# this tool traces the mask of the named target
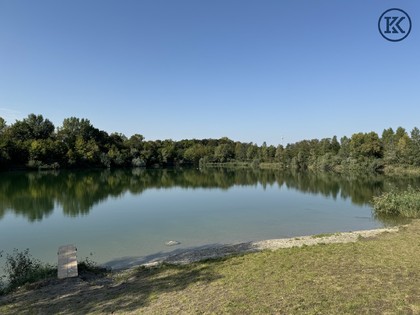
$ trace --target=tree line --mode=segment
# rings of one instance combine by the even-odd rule
[[[120,133],[108,133],[93,126],[89,120],[72,117],[64,119],[62,125],[56,128],[52,122],[41,115],[30,114],[28,117],[9,125],[0,117],[0,169],[31,168],[89,168],[152,167],[156,166],[163,167],[235,162],[248,163],[256,167],[262,163],[273,163],[277,168],[306,169],[341,172],[348,170],[363,170],[380,171],[386,166],[398,165],[420,167],[420,131],[416,126],[409,134],[403,127],[398,127],[395,132],[392,128],[385,129],[381,136],[374,132],[353,134],[350,138],[344,137],[338,140],[336,136],[330,138],[305,140],[285,145],[269,146],[264,142],[260,147],[256,144],[234,141],[226,137],[219,139],[160,140],[148,141],[139,133],[128,137]]]

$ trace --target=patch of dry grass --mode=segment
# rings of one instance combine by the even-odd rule
[[[31,291],[22,291],[0,298],[0,314],[29,314],[33,313],[50,314],[101,314],[105,313],[128,314],[203,314],[219,313],[240,314],[270,313],[287,314],[420,314],[420,221],[416,220],[398,233],[385,233],[373,239],[364,239],[355,243],[318,245],[249,254],[191,264],[186,266],[174,266],[164,265],[157,268],[140,268],[113,274],[107,277],[87,280],[72,279],[62,282],[55,282]]]

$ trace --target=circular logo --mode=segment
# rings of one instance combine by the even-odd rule
[[[409,34],[411,30],[412,25],[411,20],[408,14],[404,11],[400,9],[396,8],[392,8],[385,11],[380,17],[378,23],[378,28],[381,35],[387,40],[393,42],[397,42],[402,40],[406,38]]]

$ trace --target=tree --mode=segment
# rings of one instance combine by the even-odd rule
[[[398,139],[397,146],[397,158],[399,163],[404,164],[410,164],[410,158],[411,140],[409,136],[405,133]]]
[[[204,145],[197,143],[185,150],[184,154],[184,158],[188,161],[194,164],[198,164],[199,160],[204,157],[208,155],[209,153]]]
[[[174,141],[170,140],[165,140],[161,148],[160,153],[161,157],[161,161],[167,165],[170,164],[170,165],[174,164],[175,160],[175,154],[176,150],[175,149],[175,145]]]
[[[396,143],[398,143],[398,142],[402,137],[407,136],[408,136],[408,135],[405,129],[401,127],[398,127],[395,133],[395,134],[394,138]]]
[[[44,119],[42,115],[31,114],[26,118],[21,121],[16,121],[9,129],[11,139],[15,141],[23,141],[37,139],[46,139],[50,137],[54,131],[55,128],[51,121]]]
[[[94,135],[100,132],[95,132],[95,128],[93,127],[88,119],[80,119],[75,117],[71,117],[64,119],[62,127],[58,129],[57,135],[60,140],[67,144],[68,148],[72,148],[75,146],[76,140],[79,137],[86,141],[94,137]]]
[[[238,161],[245,161],[246,159],[246,145],[240,142],[236,142],[235,147],[235,159]]]
[[[159,163],[159,155],[157,146],[155,142],[151,141],[148,141],[144,143],[143,149],[141,152],[141,159],[149,166],[154,165]]]
[[[374,131],[369,133],[361,133],[353,134],[350,141],[350,152],[353,157],[368,157],[378,158],[382,157],[382,149],[380,140],[378,135]]]
[[[109,143],[113,144],[119,148],[120,148],[124,147],[128,140],[126,136],[120,133],[118,133],[114,132],[109,135],[108,143]]]
[[[81,162],[93,165],[98,163],[100,160],[100,150],[98,146],[94,140],[93,139],[85,140],[84,140],[82,136],[80,136],[76,138],[75,149],[76,156]]]
[[[261,153],[260,155],[262,160],[266,162],[268,161],[268,150],[266,142],[264,141],[261,147]]]
[[[222,144],[221,144],[216,147],[214,152],[214,156],[216,160],[222,163],[230,161],[233,157],[234,155],[234,151],[230,145],[226,143]]]
[[[384,153],[384,159],[386,163],[392,164],[396,162],[397,160],[396,139],[395,134],[392,128],[384,129],[384,130],[382,134],[382,142]]]
[[[125,162],[125,158],[124,153],[120,151],[118,147],[114,144],[112,144],[107,154],[111,162],[111,165],[122,166]]]
[[[271,144],[268,148],[268,158],[269,162],[275,161],[274,160],[276,152],[276,147],[275,147],[272,145]]]
[[[285,148],[281,145],[278,145],[276,149],[275,156],[275,158],[276,162],[283,163],[285,162],[284,149]]]
[[[340,149],[338,153],[338,154],[342,160],[347,159],[350,155],[350,140],[348,137],[344,136],[340,139]]]
[[[420,131],[416,126],[411,132],[411,138],[410,157],[413,165],[418,166],[420,166]]]
[[[41,115],[30,114],[27,118],[23,120],[28,126],[30,130],[32,138],[33,139],[47,139],[51,136],[54,131],[55,128],[52,122],[47,119],[44,120],[43,116]]]
[[[144,137],[142,135],[138,134],[134,134],[126,141],[126,145],[131,149],[137,149],[135,150],[141,151],[141,150],[143,146]]]
[[[248,146],[246,154],[247,160],[253,160],[258,159],[260,158],[259,153],[258,146],[252,143]]]
[[[1,117],[0,118],[0,135],[2,135],[6,129],[7,127],[6,121]]]
[[[338,153],[340,149],[340,144],[337,139],[337,136],[334,135],[331,141],[331,152],[334,154],[338,154]]]

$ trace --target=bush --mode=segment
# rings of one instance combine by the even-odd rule
[[[87,257],[86,256],[85,260],[78,263],[78,273],[83,276],[84,275],[88,273],[96,275],[102,275],[107,273],[109,271],[104,267],[99,266],[99,265],[95,262]]]
[[[259,168],[260,164],[260,160],[258,159],[254,159],[251,164],[251,167],[254,168]]]
[[[43,264],[39,261],[32,257],[29,253],[29,248],[21,252],[14,248],[13,254],[7,254],[6,259],[4,270],[6,274],[7,282],[8,283],[7,287],[3,286],[3,293],[11,291],[25,284],[34,282],[48,278],[54,276],[57,270],[48,264]]]
[[[139,157],[135,158],[133,158],[131,163],[132,163],[133,168],[134,167],[146,167],[146,162],[142,159]]]
[[[377,197],[373,197],[373,208],[375,213],[379,215],[397,216],[401,216],[409,218],[420,218],[420,190],[416,190],[410,187],[405,191],[401,192],[393,191],[385,193]]]

